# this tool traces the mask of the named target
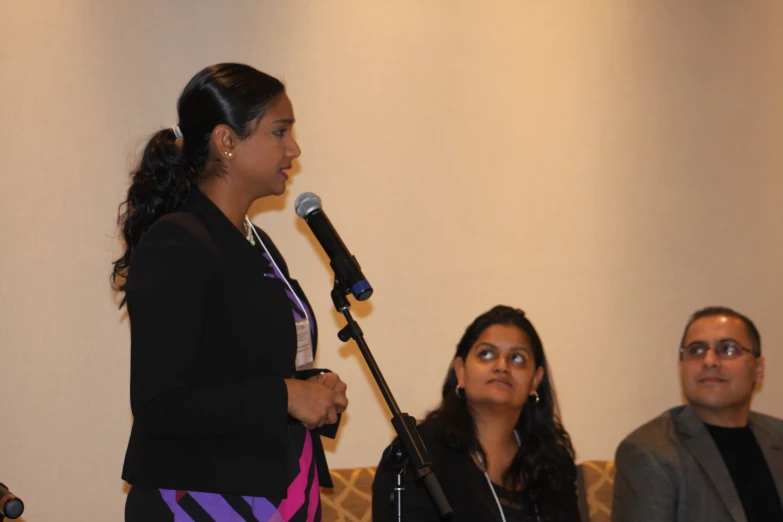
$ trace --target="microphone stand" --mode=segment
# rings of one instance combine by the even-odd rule
[[[24,508],[24,504],[21,499],[12,494],[4,484],[0,482],[0,521],[2,521],[6,518],[11,519],[17,519],[23,514]]]
[[[397,472],[396,482],[392,497],[396,509],[398,522],[404,521],[403,500],[404,486],[403,479],[406,466],[410,462],[416,474],[416,478],[423,481],[441,518],[450,517],[453,512],[431,467],[432,463],[423,441],[416,427],[416,420],[406,413],[401,412],[363,336],[362,330],[350,313],[350,306],[347,296],[350,290],[342,281],[338,271],[335,271],[335,284],[331,294],[336,310],[345,316],[347,323],[338,333],[338,339],[347,343],[351,338],[356,342],[393,416],[391,422],[398,436],[398,440],[384,455],[381,461],[387,461]]]

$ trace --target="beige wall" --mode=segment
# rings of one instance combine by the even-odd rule
[[[0,478],[27,501],[26,521],[120,520],[124,498],[120,471],[131,420],[128,402],[128,326],[108,286],[109,263],[120,252],[113,223],[135,152],[149,133],[175,122],[175,100],[188,78],[202,67],[220,61],[245,61],[284,79],[294,102],[303,157],[286,196],[257,206],[254,219],[272,234],[312,301],[322,328],[318,364],[337,370],[350,385],[351,407],[339,440],[329,448],[334,467],[374,465],[391,436],[386,411],[353,344],[341,345],[334,334],[342,322],[331,310],[329,270],[292,205],[296,194],[314,190],[377,290],[370,303],[354,309],[401,408],[419,417],[437,402],[441,381],[460,334],[473,317],[499,301],[524,308],[541,332],[551,361],[565,420],[581,459],[611,459],[616,444],[630,429],[679,401],[675,351],[686,315],[702,305],[721,303],[738,308],[756,320],[764,338],[770,377],[755,403],[756,409],[783,417],[783,330],[782,313],[783,139],[783,3],[745,2],[332,1],[0,2],[0,176]]]

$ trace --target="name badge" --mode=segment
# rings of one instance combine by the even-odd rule
[[[295,321],[297,336],[297,350],[295,362],[297,371],[313,368],[314,365],[311,333],[309,319],[300,319]]]

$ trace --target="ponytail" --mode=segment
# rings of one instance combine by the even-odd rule
[[[138,165],[131,174],[131,184],[127,193],[127,199],[120,205],[118,223],[122,231],[126,249],[122,256],[114,262],[114,269],[111,277],[112,283],[119,291],[125,291],[125,280],[132,256],[143,234],[162,216],[176,209],[189,195],[195,183],[195,171],[185,164],[182,147],[177,143],[173,129],[164,129],[154,134],[145,148]]]

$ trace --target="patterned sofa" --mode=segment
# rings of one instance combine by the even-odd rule
[[[578,465],[577,485],[579,497],[581,518],[582,522],[609,522],[612,504],[612,494],[615,472],[614,461],[585,461]]]
[[[375,467],[330,470],[334,483],[334,488],[322,488],[322,510],[324,522],[371,522],[371,488],[375,471]],[[610,517],[614,474],[614,463],[610,461],[585,461],[578,466],[578,487],[580,499],[580,510],[582,514],[582,522],[608,522]]]

